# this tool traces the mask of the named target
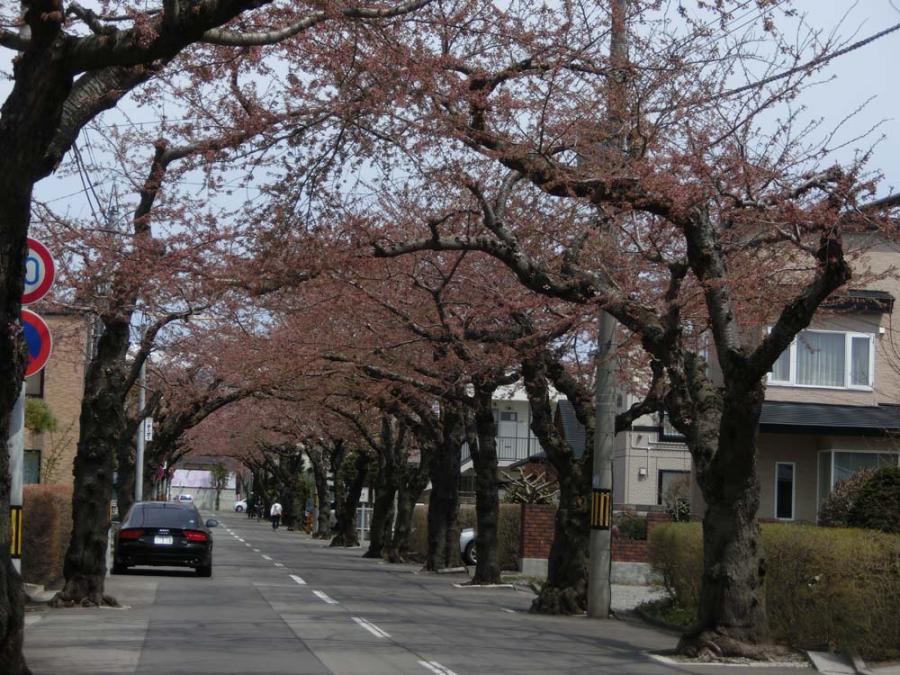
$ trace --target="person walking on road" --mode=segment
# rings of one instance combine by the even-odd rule
[[[279,526],[282,514],[282,507],[280,503],[276,500],[271,507],[270,514],[272,521],[273,530],[277,530]]]

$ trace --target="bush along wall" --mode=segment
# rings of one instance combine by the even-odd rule
[[[762,524],[762,538],[767,560],[766,597],[768,616],[773,637],[796,648],[822,650],[857,650],[864,658],[876,660],[900,658],[900,536],[870,530],[826,528],[798,525]],[[650,534],[649,555],[676,607],[696,613],[702,572],[702,531],[699,523],[673,524],[655,527]]]
[[[520,505],[501,503],[498,522],[499,554],[501,570],[517,570],[520,544]],[[414,559],[424,560],[427,549],[427,505],[416,505],[413,517],[413,531],[410,537],[410,552]],[[476,526],[475,505],[460,505],[452,555],[452,566],[459,566],[463,564],[459,553],[458,540],[459,530]]]
[[[68,485],[39,484],[25,486],[23,490],[23,532],[22,575],[25,582],[49,586],[62,578],[64,558],[72,527],[72,487]]]

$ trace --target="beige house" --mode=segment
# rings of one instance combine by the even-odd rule
[[[854,242],[864,249],[853,272],[863,288],[837,294],[775,364],[767,382],[767,393],[760,420],[758,468],[761,487],[760,519],[815,523],[820,505],[836,483],[863,468],[900,463],[900,319],[893,312],[895,298],[900,297],[900,278],[894,266],[900,267],[900,247],[890,242]],[[643,508],[661,504],[670,483],[691,470],[690,455],[664,416],[645,416],[636,421],[630,430],[617,436],[614,469],[614,502],[618,505]],[[691,492],[692,514],[701,518],[705,506],[695,483]],[[634,402],[626,396],[618,400],[620,411]]]
[[[26,379],[26,393],[28,397],[41,399],[57,420],[56,431],[40,433],[26,431],[24,467],[24,483],[71,483],[73,479],[73,467],[79,433],[79,418],[84,386],[86,359],[90,344],[90,321],[84,314],[58,312],[39,308],[37,312],[43,317],[49,326],[52,338],[52,352],[46,367],[40,372]]]

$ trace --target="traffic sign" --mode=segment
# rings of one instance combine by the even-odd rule
[[[33,375],[41,370],[46,364],[50,356],[52,348],[52,340],[49,328],[45,321],[38,314],[26,309],[22,309],[22,315],[24,335],[27,346],[28,358],[25,374],[26,377]]]
[[[55,277],[55,263],[48,249],[40,242],[30,237],[27,239],[28,249],[26,261],[25,286],[21,301],[23,305],[34,303],[44,297],[52,285]]]

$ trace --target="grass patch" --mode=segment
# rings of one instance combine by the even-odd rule
[[[656,621],[664,624],[680,631],[684,631],[690,628],[693,624],[696,618],[695,611],[682,607],[669,598],[658,599],[640,604],[637,609],[640,613]]]

